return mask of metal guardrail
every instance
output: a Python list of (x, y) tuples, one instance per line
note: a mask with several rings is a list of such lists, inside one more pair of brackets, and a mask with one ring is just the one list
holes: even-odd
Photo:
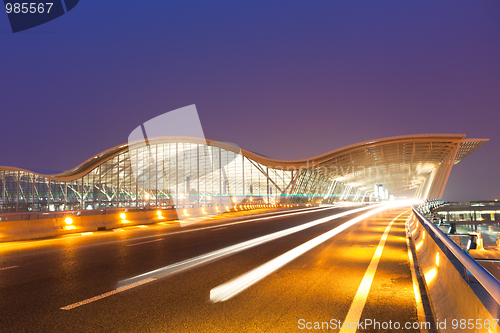
[(420, 221), (426, 225), (429, 229), (433, 231), (448, 249), (485, 289), (498, 304), (500, 304), (500, 282), (484, 268), (471, 257), (468, 253), (463, 250), (435, 225), (419, 211), (417, 206), (413, 205), (412, 207), (413, 211)]

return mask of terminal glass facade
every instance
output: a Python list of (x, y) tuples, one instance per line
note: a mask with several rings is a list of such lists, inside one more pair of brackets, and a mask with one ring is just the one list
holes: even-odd
[(46, 176), (20, 170), (0, 169), (0, 212), (58, 211), (113, 208), (118, 207), (156, 207), (222, 204), (238, 201), (301, 203), (313, 201), (317, 203), (329, 203), (340, 200), (363, 200), (365, 192), (306, 169), (297, 170), (267, 167), (237, 152), (212, 145), (186, 142), (158, 142), (153, 144), (134, 147), (118, 153), (99, 164), (83, 176), (71, 180), (59, 181), (57, 176)]

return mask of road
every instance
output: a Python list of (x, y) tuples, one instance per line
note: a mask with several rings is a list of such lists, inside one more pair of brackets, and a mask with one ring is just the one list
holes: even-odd
[[(418, 321), (417, 308), (405, 236), (404, 223), (410, 212), (409, 207), (388, 209), (377, 213), (370, 209), (338, 217), (351, 208), (318, 208), (281, 213), (275, 216), (209, 220), (182, 227), (177, 224), (139, 227), (43, 240), (0, 244), (0, 332), (286, 332), (312, 329), (316, 322), (328, 322), (331, 331), (348, 317), (349, 321), (375, 320), (381, 324), (398, 322), (402, 325)], [(240, 284), (244, 288), (224, 301), (217, 298), (228, 283), (242, 276)], [(272, 269), (248, 286), (250, 279), (245, 274), (261, 266)], [(360, 332), (380, 331), (374, 327), (366, 326)], [(274, 240), (261, 238), (281, 231)], [(171, 265), (195, 258), (179, 266)], [(233, 246), (226, 251), (206, 254)], [(237, 245), (243, 242), (248, 245), (243, 249)]]

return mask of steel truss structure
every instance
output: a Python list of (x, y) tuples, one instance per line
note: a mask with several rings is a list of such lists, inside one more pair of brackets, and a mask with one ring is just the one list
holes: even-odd
[(225, 204), (254, 201), (295, 203), (299, 202), (332, 203), (339, 200), (360, 201), (388, 199), (375, 190), (381, 184), (391, 193), (402, 190), (416, 189), (416, 198), (441, 197), (452, 167), (484, 143), (488, 139), (465, 139), (465, 134), (433, 134), (429, 135), (414, 135), (386, 138), (364, 142), (342, 148), (305, 160), (284, 161), (267, 158), (231, 145), (211, 140), (181, 137), (161, 137), (114, 147), (86, 161), (71, 171), (53, 175), (46, 175), (11, 167), (0, 167), (0, 212), (59, 211), (121, 207), (175, 206)]

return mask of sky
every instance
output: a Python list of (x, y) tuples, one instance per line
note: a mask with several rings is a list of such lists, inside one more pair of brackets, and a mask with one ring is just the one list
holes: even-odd
[(453, 168), (443, 198), (450, 201), (491, 200), (500, 197), (500, 1), (471, 1), (354, 1), (327, 0), (301, 1), (192, 1), (188, 0), (104, 1), (82, 0), (73, 10), (51, 22), (13, 35), (5, 13), (0, 13), (0, 165), (20, 167), (30, 170), (68, 170), (106, 149), (126, 142), (131, 131), (144, 122), (165, 112), (192, 104), (196, 105), (206, 138), (235, 143), (243, 148), (277, 159), (307, 158), (357, 142), (391, 136), (428, 133), (466, 133), (468, 138), (490, 138), (489, 142)]

